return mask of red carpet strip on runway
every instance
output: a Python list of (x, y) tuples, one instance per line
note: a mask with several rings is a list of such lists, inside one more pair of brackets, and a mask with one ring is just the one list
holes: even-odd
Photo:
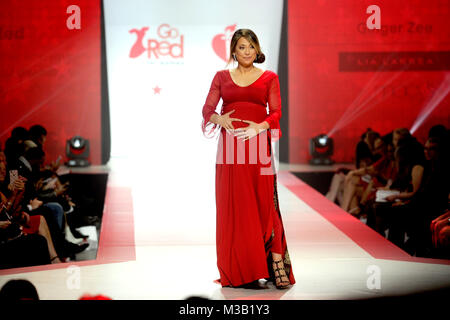
[(350, 214), (341, 209), (340, 207), (330, 201), (324, 196), (289, 172), (281, 170), (278, 174), (278, 181), (291, 191), (300, 199), (335, 226), (342, 232), (350, 238), (359, 246), (373, 257), (377, 259), (381, 259), (428, 263), (450, 265), (450, 260), (413, 257), (383, 237), (375, 231)]
[(120, 262), (133, 261), (136, 259), (135, 251), (134, 222), (131, 188), (117, 187), (108, 187), (106, 193), (105, 205), (104, 207), (98, 246), (97, 256), (95, 260), (77, 261), (72, 261), (65, 263), (44, 265), (31, 267), (19, 268), (0, 270), (0, 275), (14, 274), (64, 268), (74, 265), (79, 266), (84, 266), (104, 264)]

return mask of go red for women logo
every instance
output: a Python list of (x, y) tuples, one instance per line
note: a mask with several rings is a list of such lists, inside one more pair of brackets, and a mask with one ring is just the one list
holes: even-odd
[(212, 42), (212, 47), (217, 56), (221, 58), (222, 60), (227, 61), (230, 54), (229, 51), (231, 39), (234, 33), (236, 28), (236, 24), (225, 27), (224, 33), (217, 34), (213, 39)]
[(167, 57), (175, 59), (179, 59), (184, 57), (184, 37), (177, 28), (172, 27), (168, 24), (162, 24), (156, 28), (156, 37), (149, 37), (146, 41), (144, 38), (146, 34), (150, 29), (150, 27), (144, 27), (140, 29), (131, 29), (128, 33), (136, 33), (137, 38), (130, 51), (129, 56), (131, 58), (136, 58), (140, 56), (146, 51), (148, 59), (159, 59), (162, 57)]

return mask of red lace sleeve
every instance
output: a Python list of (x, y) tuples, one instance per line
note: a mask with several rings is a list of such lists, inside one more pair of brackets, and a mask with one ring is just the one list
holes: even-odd
[[(210, 119), (213, 114), (219, 114), (215, 112), (216, 108), (221, 96), (220, 93), (220, 84), (219, 73), (217, 72), (213, 80), (205, 103), (203, 107), (202, 113), (203, 117), (202, 124), (202, 130), (204, 135), (208, 138), (212, 138), (215, 134), (215, 132), (219, 130), (221, 126), (208, 121), (211, 120)], [(212, 127), (210, 128), (208, 132), (208, 127)]]
[(265, 120), (269, 124), (272, 137), (275, 141), (281, 138), (281, 131), (279, 123), (281, 116), (281, 98), (280, 93), (279, 78), (275, 73), (275, 76), (269, 81), (268, 96), (269, 113)]

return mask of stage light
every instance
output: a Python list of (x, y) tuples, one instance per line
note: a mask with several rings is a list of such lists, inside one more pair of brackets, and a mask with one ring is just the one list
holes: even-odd
[(89, 140), (85, 139), (80, 136), (75, 136), (70, 139), (66, 141), (66, 155), (68, 158), (66, 165), (70, 167), (85, 167), (90, 165), (88, 159), (90, 151), (90, 147)]
[(416, 119), (410, 130), (411, 134), (414, 134), (416, 131), (428, 117), (437, 106), (439, 106), (443, 99), (447, 96), (450, 91), (450, 74), (447, 74), (444, 80), (440, 85), (435, 91), (427, 103), (423, 107)]
[(325, 136), (321, 136), (323, 137), (318, 138), (318, 141), (321, 146), (325, 146), (327, 142), (328, 138)]
[(330, 157), (333, 155), (334, 148), (334, 144), (333, 139), (325, 134), (322, 134), (310, 139), (310, 154), (312, 157), (309, 164), (316, 165), (331, 165), (333, 162)]

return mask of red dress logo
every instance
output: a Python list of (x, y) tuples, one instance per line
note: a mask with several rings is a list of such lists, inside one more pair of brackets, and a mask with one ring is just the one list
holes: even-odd
[(133, 29), (128, 32), (131, 33), (136, 33), (137, 37), (136, 41), (132, 47), (129, 55), (131, 58), (135, 58), (140, 56), (146, 50), (143, 45), (143, 39), (145, 35), (149, 28), (148, 27), (144, 27), (139, 30), (140, 29)]
[(156, 30), (157, 38), (153, 39), (151, 38), (146, 41), (147, 47), (144, 46), (145, 43), (144, 38), (147, 32), (151, 28), (147, 27), (144, 27), (140, 29), (135, 28), (130, 30), (129, 33), (135, 33), (137, 36), (136, 40), (131, 49), (129, 55), (130, 58), (136, 58), (143, 54), (146, 50), (149, 59), (159, 59), (166, 56), (175, 59), (183, 58), (184, 54), (184, 37), (177, 29), (172, 27), (168, 24), (161, 24)]
[(231, 39), (233, 35), (236, 28), (236, 24), (228, 26), (224, 29), (224, 33), (218, 34), (213, 38), (212, 42), (212, 46), (214, 51), (222, 60), (227, 61), (229, 56), (229, 50)]

